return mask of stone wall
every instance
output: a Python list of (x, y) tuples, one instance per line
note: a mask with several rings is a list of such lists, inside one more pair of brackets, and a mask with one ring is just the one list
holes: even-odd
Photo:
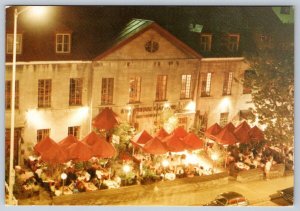
[(100, 190), (92, 192), (87, 192), (70, 195), (66, 195), (53, 198), (53, 204), (56, 205), (107, 205), (122, 204), (122, 201), (133, 201), (141, 198), (151, 205), (152, 200), (154, 200), (161, 195), (166, 195), (171, 194), (192, 192), (200, 189), (204, 189), (211, 188), (228, 184), (228, 173), (220, 173), (218, 174), (198, 177), (177, 179), (173, 181), (163, 181), (155, 183), (148, 185), (139, 185), (124, 187), (118, 189), (114, 189)]

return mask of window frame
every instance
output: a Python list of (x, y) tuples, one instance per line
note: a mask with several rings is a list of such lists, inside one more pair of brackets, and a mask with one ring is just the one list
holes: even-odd
[[(14, 35), (10, 33), (7, 33), (6, 36), (6, 54), (13, 54), (13, 37)], [(23, 46), (23, 34), (19, 33), (17, 33), (16, 40), (17, 38), (16, 47), (17, 47), (16, 50), (16, 54), (22, 54)]]
[(111, 78), (102, 78), (101, 91), (101, 105), (112, 105), (113, 103), (114, 85), (114, 78), (110, 77)]
[[(204, 73), (201, 73), (200, 88), (200, 93), (201, 97), (210, 97), (211, 95), (211, 90), (212, 76), (212, 72), (208, 72)], [(204, 84), (205, 81), (205, 86)], [(203, 80), (204, 79), (206, 80)]]
[(69, 106), (78, 106), (82, 105), (82, 95), (83, 83), (83, 79), (81, 78), (70, 78), (69, 83)]
[[(7, 110), (11, 109), (12, 93), (11, 87), (12, 83), (11, 82), (13, 81), (9, 80), (6, 80), (5, 83), (5, 109)], [(19, 96), (19, 80), (16, 80), (15, 83), (15, 109), (19, 109), (19, 101), (20, 103)]]
[(192, 91), (193, 79), (192, 74), (182, 74), (181, 77), (181, 84), (180, 99), (191, 99), (193, 94)]
[(167, 99), (167, 87), (168, 75), (157, 75), (156, 88), (155, 102), (156, 101), (166, 101)]
[(232, 91), (233, 76), (233, 72), (231, 71), (227, 72), (224, 72), (223, 90), (222, 93), (223, 96), (229, 95), (233, 94), (231, 93)]
[[(71, 33), (56, 33), (55, 38), (55, 52), (59, 54), (71, 53), (71, 37), (72, 39)], [(61, 37), (61, 41), (60, 43), (58, 42), (59, 36), (63, 36)], [(65, 41), (65, 36), (69, 37), (68, 38), (68, 41)], [(61, 50), (58, 49), (59, 45), (61, 45)], [(66, 45), (68, 49), (66, 51)]]
[[(231, 33), (227, 35), (227, 47), (229, 51), (233, 52), (237, 52), (239, 51), (240, 39), (240, 34), (236, 33)], [(235, 37), (236, 39), (237, 40), (233, 41), (230, 39)]]
[(79, 126), (71, 126), (69, 127), (68, 128), (68, 135), (73, 135), (78, 141), (80, 138), (80, 131), (81, 127)]
[[(212, 39), (212, 34), (206, 33), (201, 33), (200, 38), (200, 47), (203, 52), (209, 52), (211, 51)], [(205, 38), (205, 43), (203, 39), (203, 38)]]
[(229, 116), (229, 112), (221, 112), (220, 114), (220, 118), (219, 122), (220, 120), (219, 124), (222, 128), (223, 127), (227, 125)]
[(39, 79), (38, 82), (38, 108), (47, 108), (51, 107), (52, 89), (52, 79)]
[(141, 92), (141, 77), (139, 76), (132, 76), (134, 77), (130, 77), (129, 82), (129, 103), (138, 103), (140, 102)]
[(45, 128), (47, 129), (38, 129), (37, 132), (37, 143), (38, 143), (44, 139), (44, 138), (48, 136), (50, 137), (50, 135), (51, 129), (49, 128)]

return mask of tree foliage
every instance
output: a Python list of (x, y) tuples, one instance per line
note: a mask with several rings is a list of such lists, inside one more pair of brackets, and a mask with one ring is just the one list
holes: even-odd
[(271, 141), (278, 142), (292, 142), (294, 138), (294, 54), (293, 39), (289, 36), (285, 36), (282, 30), (273, 37), (273, 42), (267, 47), (258, 49), (257, 54), (249, 58), (251, 70), (253, 70), (253, 72), (245, 82), (245, 83), (251, 87), (252, 91), (252, 99), (255, 106), (254, 112), (257, 114), (259, 123), (267, 126), (265, 132), (266, 138)]

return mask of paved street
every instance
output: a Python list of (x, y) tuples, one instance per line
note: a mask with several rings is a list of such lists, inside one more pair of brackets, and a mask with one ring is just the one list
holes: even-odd
[[(209, 202), (215, 198), (219, 194), (223, 192), (230, 191), (235, 191), (240, 193), (246, 196), (252, 206), (277, 206), (288, 205), (281, 201), (271, 201), (269, 196), (277, 192), (277, 190), (283, 189), (288, 187), (293, 186), (294, 180), (294, 176), (288, 176), (275, 179), (250, 182), (248, 183), (240, 183), (233, 180), (229, 182), (229, 184), (222, 187), (217, 187), (213, 189), (200, 190), (192, 193), (188, 192), (172, 192), (172, 193), (161, 190), (158, 184), (153, 190), (149, 189), (149, 197), (145, 197), (141, 196), (136, 200), (123, 200), (119, 196), (117, 201), (113, 201), (114, 197), (112, 195), (112, 200), (108, 202), (101, 201), (101, 195), (104, 194), (103, 191), (99, 191), (99, 197), (97, 197), (97, 202), (95, 198), (95, 205), (131, 205), (135, 206), (140, 205), (157, 205), (180, 206), (199, 206)], [(28, 199), (19, 201), (20, 205), (38, 204), (42, 204), (47, 205), (52, 203), (50, 199), (47, 194), (43, 193), (37, 200)], [(74, 195), (74, 200), (80, 200), (80, 195)], [(85, 201), (82, 201), (81, 205), (85, 205)]]

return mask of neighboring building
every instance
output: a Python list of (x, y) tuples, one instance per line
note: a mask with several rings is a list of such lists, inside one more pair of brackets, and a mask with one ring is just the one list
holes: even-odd
[[(114, 17), (117, 9), (112, 7), (98, 14), (96, 8), (91, 10), (84, 7), (86, 20), (81, 22), (73, 21), (75, 17), (67, 13), (70, 8), (59, 8), (66, 10), (64, 18), (47, 25), (34, 28), (20, 24), (17, 39), (17, 61), (15, 141), (16, 163), (22, 162), (22, 158), (32, 153), (32, 147), (44, 137), (48, 135), (56, 141), (60, 141), (70, 133), (81, 139), (92, 130), (91, 121), (103, 108), (110, 107), (125, 121), (129, 122), (139, 130), (144, 129), (153, 134), (158, 127), (167, 126), (163, 124), (170, 115), (176, 116), (178, 123), (186, 129), (200, 131), (217, 122), (223, 125), (230, 121), (240, 121), (253, 105), (251, 103), (250, 89), (242, 85), (248, 65), (242, 54), (252, 46), (246, 42), (249, 33), (239, 27), (231, 27), (224, 31), (214, 23), (209, 22), (210, 18), (196, 20), (197, 24), (192, 24), (181, 17), (177, 20), (185, 24), (179, 24), (173, 19), (163, 20), (154, 22), (142, 19), (134, 19), (130, 21), (125, 18)], [(6, 123), (6, 156), (9, 148), (12, 51), (12, 23), (8, 13), (6, 44)], [(129, 16), (135, 15), (159, 20), (151, 9), (139, 13), (137, 8), (133, 7), (131, 12), (125, 11)], [(219, 13), (215, 13), (210, 9), (200, 8), (211, 12), (206, 15), (222, 14), (222, 8), (215, 9)], [(117, 24), (110, 25), (112, 17)], [(123, 12), (127, 9), (119, 8), (119, 12)], [(78, 12), (81, 8), (72, 8)], [(100, 14), (102, 18), (95, 18)]]

